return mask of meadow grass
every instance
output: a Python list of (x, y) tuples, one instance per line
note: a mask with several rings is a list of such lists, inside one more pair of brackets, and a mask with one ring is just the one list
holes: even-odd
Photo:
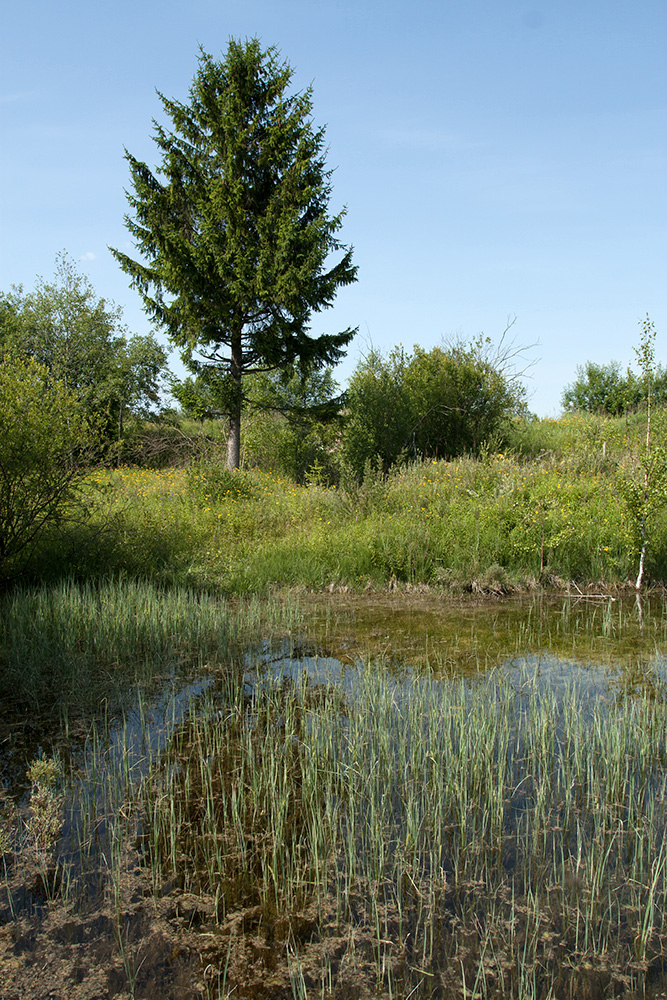
[[(265, 593), (273, 588), (380, 588), (399, 584), (498, 592), (564, 583), (622, 585), (636, 576), (637, 546), (636, 526), (626, 510), (619, 491), (619, 461), (608, 457), (583, 472), (579, 459), (563, 450), (527, 462), (514, 455), (495, 454), (482, 459), (424, 462), (395, 469), (386, 479), (372, 474), (364, 483), (343, 486), (301, 485), (255, 470), (233, 473), (200, 463), (190, 470), (104, 470), (91, 475), (90, 488), (106, 499), (98, 517), (111, 525), (105, 558), (91, 560), (89, 573), (102, 561), (107, 570), (198, 587), (211, 587), (226, 594)], [(651, 578), (658, 583), (667, 578), (667, 520), (663, 515), (653, 526), (648, 565)]]
[(631, 451), (640, 449), (645, 444), (646, 426), (646, 409), (640, 409), (620, 417), (614, 417), (582, 412), (565, 413), (558, 418), (520, 419), (514, 422), (508, 432), (507, 439), (508, 449), (526, 460), (550, 455), (565, 460), (572, 466), (577, 466), (585, 473), (598, 468), (608, 469), (610, 464), (623, 458)]

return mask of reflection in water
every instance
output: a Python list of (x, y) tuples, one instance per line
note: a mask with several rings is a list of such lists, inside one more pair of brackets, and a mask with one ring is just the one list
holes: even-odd
[[(2, 778), (18, 805), (0, 898), (2, 921), (48, 921), (60, 905), (68, 912), (70, 943), (102, 923), (127, 977), (167, 966), (166, 945), (151, 960), (127, 964), (132, 927), (148, 935), (161, 900), (176, 899), (169, 914), (187, 906), (191, 925), (208, 920), (225, 942), (208, 966), (247, 972), (244, 933), (273, 974), (287, 953), (300, 962), (320, 932), (333, 941), (331, 954), (347, 955), (349, 931), (368, 951), (357, 972), (399, 991), (415, 974), (439, 980), (441, 997), (461, 996), (461, 984), (447, 986), (448, 954), (469, 978), (469, 995), (514, 995), (513, 946), (536, 950), (524, 971), (565, 968), (572, 955), (602, 978), (586, 995), (623, 995), (622, 967), (633, 947), (632, 988), (664, 981), (659, 948), (667, 944), (667, 926), (655, 909), (667, 899), (663, 814), (667, 620), (663, 600), (551, 598), (459, 603), (428, 595), (308, 598), (300, 632), (247, 654), (238, 672), (220, 663), (143, 689), (130, 677), (122, 691), (109, 691), (93, 723), (70, 711), (70, 725), (56, 729), (52, 710), (29, 721), (7, 715), (2, 721)], [(66, 775), (59, 844), (41, 847), (30, 833), (31, 800), (26, 774), (31, 758), (59, 755)], [(290, 904), (303, 924), (280, 923), (277, 861), (286, 857), (296, 880)], [(315, 884), (321, 908), (318, 920), (302, 911)], [(258, 883), (248, 885), (248, 866), (273, 888), (269, 906)], [(618, 948), (618, 967), (601, 967), (612, 946)], [(317, 858), (306, 861), (309, 834), (317, 840)], [(316, 954), (309, 975), (323, 966), (325, 951)], [(160, 995), (146, 978), (140, 995)], [(348, 845), (345, 857), (335, 855), (338, 844)], [(34, 933), (26, 950), (41, 947)], [(641, 907), (642, 926), (631, 924)]]
[[(527, 667), (547, 683), (558, 687), (574, 676), (593, 690), (606, 686), (616, 694), (649, 693), (656, 697), (664, 695), (664, 666), (667, 649), (667, 612), (663, 598), (595, 598), (540, 595), (496, 601), (454, 601), (446, 596), (408, 594), (312, 596), (302, 603), (303, 632), (275, 643), (267, 641), (261, 654), (254, 650), (246, 655), (244, 668), (249, 681), (259, 673), (284, 673), (294, 677), (304, 669), (314, 679), (346, 684), (349, 673), (368, 661), (397, 677), (415, 672), (434, 677), (464, 676), (471, 679), (491, 670), (511, 674)], [(119, 731), (125, 732), (124, 744), (143, 748), (147, 739), (156, 753), (166, 731), (208, 687), (213, 691), (226, 671), (223, 663), (211, 674), (207, 665), (169, 670), (160, 662), (153, 679), (144, 667), (145, 679), (139, 683), (129, 670), (109, 676), (109, 689), (93, 715), (78, 716), (76, 702), (60, 705), (61, 725), (45, 691), (42, 700), (42, 712), (26, 715), (0, 711), (0, 780), (17, 793), (28, 791), (26, 771), (32, 758), (57, 752), (68, 760), (72, 754), (85, 753), (90, 730), (105, 731), (111, 749)]]

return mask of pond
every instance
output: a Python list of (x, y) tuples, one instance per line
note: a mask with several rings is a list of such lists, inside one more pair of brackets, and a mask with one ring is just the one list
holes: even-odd
[(667, 613), (664, 601), (575, 595), (460, 602), (418, 594), (302, 596), (299, 609), (239, 635), (239, 650), (160, 666), (160, 684), (133, 676), (83, 717), (72, 704), (57, 725), (52, 710), (33, 717), (28, 739), (20, 719), (5, 713), (2, 762), (5, 785), (0, 813), (0, 999), (12, 997), (466, 997), (658, 997), (667, 995), (667, 698)]

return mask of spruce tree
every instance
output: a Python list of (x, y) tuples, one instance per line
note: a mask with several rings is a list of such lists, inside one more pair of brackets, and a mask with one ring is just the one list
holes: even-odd
[(218, 62), (202, 50), (187, 104), (158, 95), (172, 127), (154, 123), (154, 139), (161, 157), (156, 173), (126, 151), (133, 186), (127, 197), (133, 213), (125, 219), (141, 257), (137, 261), (116, 249), (112, 251), (141, 294), (148, 314), (164, 329), (194, 374), (212, 366), (224, 379), (224, 407), (229, 419), (227, 466), (238, 468), (244, 374), (294, 367), (310, 372), (339, 361), (356, 330), (310, 336), (311, 315), (331, 306), (338, 288), (357, 280), (351, 250), (337, 240), (345, 211), (329, 215), (331, 171), (325, 165), (324, 129), (312, 125), (312, 88), (290, 95), (289, 87), (293, 72), (272, 47), (262, 52), (258, 39), (230, 42), (225, 58)]

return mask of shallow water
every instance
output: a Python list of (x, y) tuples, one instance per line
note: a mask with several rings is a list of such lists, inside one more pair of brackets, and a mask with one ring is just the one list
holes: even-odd
[(308, 602), (309, 630), (331, 655), (349, 663), (361, 657), (384, 658), (389, 665), (462, 672), (499, 666), (512, 657), (538, 653), (561, 657), (583, 664), (626, 666), (649, 660), (667, 650), (667, 609), (663, 598), (644, 599), (582, 596), (576, 593), (570, 596), (556, 595), (463, 601), (418, 594), (399, 594), (376, 597), (342, 595), (333, 602), (324, 599)]
[[(348, 701), (363, 696), (363, 676), (370, 671), (391, 675), (397, 702), (410, 698), (413, 685), (461, 678), (470, 691), (490, 679), (515, 690), (517, 710), (537, 692), (549, 690), (563, 695), (575, 682), (581, 713), (642, 694), (664, 700), (667, 689), (667, 613), (664, 599), (643, 600), (562, 596), (458, 602), (422, 594), (395, 594), (378, 597), (345, 595), (310, 598), (302, 602), (303, 628), (297, 633), (248, 652), (243, 665), (246, 694), (280, 677), (294, 683), (306, 673), (313, 685), (334, 685)], [(138, 687), (131, 677), (122, 690), (110, 691), (95, 720), (76, 718), (75, 706), (66, 706), (70, 728), (57, 728), (52, 710), (28, 720), (4, 715), (0, 747), (0, 774), (26, 824), (30, 813), (28, 765), (35, 756), (57, 754), (64, 763), (63, 824), (50, 871), (68, 872), (70, 898), (78, 897), (81, 916), (67, 933), (84, 938), (101, 912), (108, 921), (109, 957), (120, 994), (126, 971), (118, 956), (118, 926), (109, 902), (112, 866), (131, 882), (120, 856), (112, 863), (112, 852), (120, 849), (119, 828), (130, 820), (124, 813), (145, 776), (169, 747), (173, 735), (201, 711), (227, 712), (228, 678), (223, 666), (194, 675), (168, 671), (162, 687)], [(23, 919), (33, 924), (56, 919), (41, 876), (28, 883), (17, 881), (11, 901), (0, 899), (0, 923)], [(136, 924), (148, 936), (153, 925), (139, 903), (152, 891), (135, 871), (135, 909), (122, 916), (127, 935)], [(144, 996), (173, 996), (156, 971), (155, 993), (144, 987)], [(45, 949), (57, 947), (59, 928), (47, 933)], [(159, 889), (159, 897), (178, 892), (177, 881)], [(155, 969), (166, 970), (170, 962), (156, 951)], [(95, 817), (84, 837), (81, 833), (84, 814)], [(41, 945), (35, 937), (30, 945), (21, 945), (36, 955)], [(138, 818), (135, 834), (140, 837), (143, 825)]]
[[(304, 671), (315, 681), (341, 684), (347, 690), (356, 671), (368, 662), (398, 678), (417, 673), (436, 678), (462, 676), (471, 681), (493, 671), (508, 677), (528, 671), (539, 676), (541, 684), (563, 687), (575, 677), (583, 691), (629, 695), (635, 692), (664, 693), (667, 664), (667, 605), (663, 597), (648, 598), (570, 595), (542, 595), (502, 599), (458, 600), (426, 594), (397, 593), (378, 595), (327, 595), (302, 598), (303, 630), (277, 642), (267, 641), (258, 653), (256, 642), (245, 658), (246, 681), (250, 686), (263, 676), (281, 674), (295, 678)], [(0, 711), (0, 780), (15, 797), (27, 793), (26, 767), (32, 759), (57, 752), (67, 758), (85, 756), (91, 727), (104, 732), (111, 760), (119, 739), (125, 748), (135, 746), (137, 762), (150, 750), (154, 754), (164, 745), (166, 734), (205, 691), (215, 692), (221, 671), (184, 674), (176, 665), (170, 670), (161, 662), (154, 678), (137, 685), (135, 677), (116, 677), (94, 718), (77, 715), (77, 704), (51, 706), (46, 695), (41, 713), (29, 716)]]

